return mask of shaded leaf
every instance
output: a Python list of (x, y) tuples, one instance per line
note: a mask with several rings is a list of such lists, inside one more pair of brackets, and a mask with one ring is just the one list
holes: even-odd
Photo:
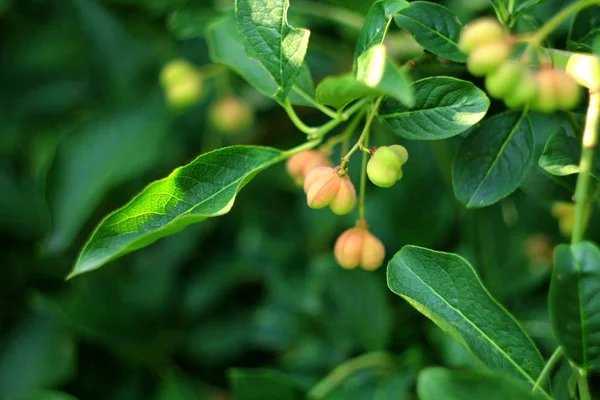
[(379, 120), (396, 134), (407, 139), (424, 140), (432, 140), (443, 139), (458, 135), (477, 123), (485, 116), (490, 103), (485, 93), (470, 82), (448, 77), (430, 77), (418, 81), (413, 84), (415, 92), (415, 104), (411, 107), (407, 107), (392, 99), (385, 99), (379, 110)]
[(537, 348), (514, 318), (493, 298), (482, 284), (473, 267), (463, 258), (455, 254), (438, 252), (413, 246), (405, 246), (392, 258), (387, 269), (387, 280), (389, 288), (455, 338), (475, 356), (491, 369), (501, 371), (525, 381), (535, 382), (544, 367), (544, 361)]
[(471, 400), (475, 399), (498, 400), (516, 399), (521, 400), (533, 400), (541, 398), (532, 394), (530, 389), (522, 383), (505, 376), (482, 371), (453, 371), (438, 367), (425, 369), (419, 376), (417, 386), (417, 391), (420, 400)]
[(188, 165), (178, 168), (167, 177), (151, 184), (125, 206), (106, 217), (98, 226), (82, 250), (70, 276), (96, 269), (108, 262), (125, 254), (146, 246), (161, 238), (180, 231), (190, 224), (200, 222), (207, 218), (226, 214), (231, 208), (237, 194), (257, 173), (281, 160), (283, 153), (276, 149), (257, 146), (232, 146), (213, 151), (202, 155)]
[(36, 391), (23, 396), (11, 399), (12, 400), (77, 400), (75, 397), (69, 394), (62, 392), (50, 390), (39, 390), (41, 391)]
[(205, 36), (207, 28), (218, 15), (215, 11), (209, 8), (187, 5), (176, 10), (169, 15), (168, 22), (168, 27), (174, 34), (177, 39), (183, 40), (196, 38)]
[[(266, 96), (281, 101), (275, 97), (278, 91), (278, 86), (274, 79), (265, 69), (261, 64), (247, 56), (242, 43), (242, 39), (237, 30), (235, 19), (233, 15), (229, 15), (213, 23), (208, 30), (207, 39), (209, 46), (211, 59), (216, 62), (224, 64), (241, 76), (261, 93)], [(292, 104), (305, 105), (313, 105), (298, 93), (312, 96), (313, 90), (313, 84), (308, 68), (304, 65), (301, 70), (300, 74), (292, 91), (289, 98)]]
[(366, 17), (362, 28), (359, 34), (356, 44), (354, 58), (356, 60), (366, 51), (375, 45), (383, 43), (387, 31), (392, 19), (395, 14), (409, 6), (409, 2), (402, 0), (380, 0), (373, 3)]
[(457, 62), (466, 62), (466, 56), (458, 49), (458, 40), (463, 26), (454, 13), (445, 7), (434, 3), (422, 1), (410, 2), (410, 7), (403, 10), (394, 17), (396, 24), (410, 33), (420, 45), (435, 55)]
[(235, 4), (237, 25), (246, 51), (249, 57), (258, 61), (271, 75), (278, 87), (275, 97), (280, 101), (284, 101), (299, 75), (306, 54), (310, 32), (305, 29), (292, 28), (287, 22), (287, 10), (289, 6), (289, 0), (264, 0), (260, 1), (244, 0), (236, 0)]
[(583, 242), (572, 246), (564, 244), (556, 247), (554, 255), (554, 266), (549, 296), (550, 313), (555, 336), (569, 359), (583, 369), (600, 370), (600, 251), (592, 242)]
[(400, 68), (393, 63), (387, 56), (386, 48), (383, 44), (379, 44), (372, 47), (366, 51), (358, 58), (357, 62), (356, 79), (370, 88), (376, 89), (379, 93), (387, 95), (397, 100), (408, 107), (414, 105), (414, 96), (413, 91), (407, 71), (407, 67)]
[(530, 122), (525, 113), (509, 111), (496, 115), (482, 123), (472, 130), (459, 149), (454, 161), (452, 175), (453, 186), (456, 197), (469, 208), (483, 207), (493, 204), (509, 195), (516, 190), (524, 179), (532, 164), (534, 157), (534, 145), (533, 132)]
[[(579, 164), (581, 156), (581, 141), (572, 135), (567, 133), (563, 127), (551, 136), (545, 146), (544, 151), (538, 162), (539, 166), (552, 175), (563, 176), (575, 174), (579, 174)], [(591, 173), (596, 179), (600, 179), (600, 165), (595, 161)], [(595, 159), (600, 159), (597, 154)]]
[(569, 29), (567, 39), (567, 50), (578, 52), (593, 52), (593, 47), (594, 39), (600, 35), (600, 6), (594, 6), (590, 7), (587, 7), (577, 13), (577, 15), (572, 20)]
[(304, 392), (293, 380), (283, 373), (274, 370), (262, 369), (246, 369), (236, 368), (229, 371), (229, 378), (233, 391), (233, 400), (277, 400), (281, 399), (292, 400), (296, 399), (300, 400), (305, 398)]

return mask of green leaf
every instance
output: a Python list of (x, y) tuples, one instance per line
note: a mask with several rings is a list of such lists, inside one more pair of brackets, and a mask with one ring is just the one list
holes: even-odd
[(395, 65), (387, 56), (386, 48), (383, 44), (379, 44), (372, 47), (360, 56), (357, 61), (356, 77), (358, 81), (364, 84), (368, 87), (376, 90), (397, 100), (408, 107), (414, 104), (414, 95), (406, 67), (401, 68)]
[(504, 13), (500, 11), (502, 7), (501, 4), (509, 4), (512, 9), (508, 10), (513, 20), (517, 19), (522, 13), (546, 0), (516, 0), (508, 2), (502, 2), (502, 0), (490, 0), (493, 7), (496, 11), (496, 14), (500, 16)]
[(453, 371), (438, 367), (424, 369), (419, 376), (417, 386), (417, 392), (420, 400), (472, 400), (476, 399), (497, 400), (533, 400), (541, 398), (531, 394), (531, 390), (525, 385), (508, 377), (491, 373), (486, 371)]
[(535, 382), (544, 366), (544, 361), (537, 348), (517, 322), (489, 293), (480, 280), (472, 266), (463, 258), (454, 254), (439, 252), (412, 246), (405, 246), (392, 258), (387, 269), (387, 280), (389, 288), (395, 293), (401, 296), (420, 312), (429, 318), (447, 333), (454, 337), (475, 356), (491, 369), (501, 371), (525, 381)]
[[(233, 70), (265, 96), (273, 98), (281, 103), (281, 101), (275, 97), (278, 91), (278, 86), (273, 78), (260, 63), (248, 57), (242, 44), (242, 38), (238, 32), (234, 15), (230, 14), (211, 25), (208, 30), (207, 39), (210, 50), (210, 56), (213, 61), (224, 64)], [(313, 84), (309, 69), (304, 65), (289, 97), (292, 104), (312, 106), (304, 97), (313, 95)]]
[(583, 9), (573, 18), (569, 28), (567, 39), (567, 50), (578, 52), (586, 52), (591, 53), (593, 50), (593, 45), (594, 39), (600, 35), (600, 18), (598, 17), (600, 14), (600, 6), (591, 6)]
[(514, 112), (504, 112), (485, 121), (474, 129), (460, 147), (454, 161), (452, 175), (455, 197), (469, 208), (483, 207), (493, 204), (509, 195), (517, 189), (525, 177), (531, 166), (534, 158), (534, 146), (533, 131), (526, 113)]
[(229, 371), (229, 378), (233, 391), (232, 400), (278, 400), (283, 399), (290, 400), (299, 399), (297, 400), (305, 399), (305, 395), (303, 391), (293, 380), (283, 373), (274, 370), (262, 369), (246, 369), (236, 368)]
[(168, 22), (167, 22), (169, 30), (171, 30), (177, 39), (182, 40), (192, 39), (205, 36), (207, 26), (219, 15), (216, 11), (205, 6), (191, 5), (187, 5), (177, 9), (169, 15)]
[(382, 44), (392, 19), (399, 11), (409, 7), (409, 2), (402, 0), (380, 0), (373, 3), (366, 17), (362, 28), (359, 34), (356, 44), (354, 58), (356, 60), (366, 51), (375, 45)]
[(394, 17), (396, 24), (410, 33), (419, 44), (432, 53), (436, 55), (453, 61), (462, 63), (466, 62), (466, 56), (458, 49), (458, 41), (463, 25), (452, 11), (440, 5), (433, 3), (421, 1), (410, 2), (410, 7), (403, 10)]
[(289, 0), (264, 0), (260, 1), (246, 0), (236, 0), (235, 4), (237, 24), (247, 55), (256, 60), (267, 70), (274, 80), (278, 87), (275, 97), (282, 102), (287, 98), (288, 94), (299, 75), (306, 55), (310, 32), (305, 29), (292, 28), (287, 21), (287, 12), (289, 5)]
[(316, 99), (321, 104), (330, 105), (339, 109), (344, 107), (351, 102), (362, 97), (375, 96), (381, 94), (378, 90), (370, 87), (358, 81), (352, 72), (344, 75), (326, 77), (320, 82), (316, 90)]
[[(554, 133), (546, 143), (543, 153), (538, 162), (539, 166), (550, 174), (557, 176), (565, 176), (579, 173), (579, 164), (581, 156), (581, 142), (571, 134), (567, 133), (564, 128), (561, 128)], [(600, 179), (600, 164), (594, 161), (591, 174), (597, 179)], [(600, 160), (600, 157), (596, 154), (595, 160)]]
[(32, 391), (49, 387), (59, 386), (71, 379), (75, 371), (76, 351), (75, 343), (72, 337), (68, 335), (58, 321), (51, 317), (38, 313), (33, 313), (27, 316), (4, 335), (0, 344), (0, 399), (12, 399), (27, 395)]
[(29, 393), (26, 395), (10, 399), (13, 400), (77, 400), (75, 397), (66, 393), (57, 391), (49, 390), (40, 390)]
[(125, 254), (149, 245), (159, 239), (180, 231), (190, 224), (201, 222), (207, 218), (226, 214), (232, 207), (237, 193), (259, 172), (283, 159), (283, 153), (276, 149), (257, 146), (233, 146), (216, 150), (202, 155), (188, 165), (178, 168), (167, 177), (151, 184), (125, 206), (109, 215), (99, 224), (81, 252), (70, 277), (99, 268), (108, 262)]
[(477, 123), (484, 117), (489, 107), (490, 102), (485, 93), (470, 82), (448, 77), (431, 77), (417, 81), (413, 84), (415, 92), (415, 104), (411, 107), (406, 107), (391, 99), (385, 99), (379, 110), (379, 120), (396, 134), (407, 139), (424, 140), (435, 140), (448, 138), (458, 135)]
[(592, 242), (583, 242), (572, 246), (564, 244), (556, 247), (554, 254), (554, 266), (549, 296), (550, 313), (554, 332), (557, 339), (569, 359), (578, 366), (586, 370), (600, 370), (600, 251)]

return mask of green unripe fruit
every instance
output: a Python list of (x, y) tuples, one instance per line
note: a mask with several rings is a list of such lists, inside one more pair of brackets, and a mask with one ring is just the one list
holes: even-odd
[(247, 102), (242, 99), (232, 96), (227, 96), (222, 98), (212, 105), (209, 111), (209, 119), (211, 123), (216, 129), (225, 134), (234, 135), (243, 133), (250, 128), (254, 121), (254, 111)]
[(554, 113), (558, 108), (558, 104), (555, 87), (554, 76), (554, 70), (550, 69), (543, 69), (537, 72), (536, 78), (538, 85), (538, 91), (536, 96), (531, 105), (532, 110), (548, 113)]
[(507, 93), (504, 97), (505, 104), (510, 108), (517, 109), (522, 107), (527, 104), (531, 103), (534, 98), (536, 97), (538, 89), (537, 82), (533, 75), (526, 68), (518, 83), (511, 92)]
[(525, 70), (524, 66), (518, 62), (513, 60), (509, 60), (500, 65), (497, 69), (489, 74), (486, 78), (485, 83), (486, 89), (490, 96), (499, 99), (504, 98), (506, 95), (514, 90), (520, 82)]
[(408, 155), (404, 147), (397, 145), (388, 147), (384, 146), (377, 149), (367, 164), (367, 174), (372, 183), (381, 187), (390, 187), (403, 176), (401, 169), (402, 165), (406, 162)]
[(481, 18), (469, 24), (463, 28), (458, 45), (461, 51), (467, 54), (482, 46), (502, 39), (506, 37), (505, 31), (504, 30), (497, 20), (490, 18)]
[(467, 68), (472, 75), (479, 76), (484, 76), (495, 70), (509, 57), (513, 47), (506, 40), (500, 40), (495, 42), (486, 44), (474, 50), (471, 54), (467, 62)]
[(600, 57), (589, 54), (575, 54), (569, 58), (566, 70), (577, 82), (578, 84), (591, 90), (600, 90)]
[(180, 59), (172, 61), (165, 65), (160, 75), (160, 81), (165, 91), (167, 101), (170, 107), (176, 109), (184, 109), (189, 107), (196, 103), (201, 96), (203, 91), (203, 81), (202, 76), (199, 72), (196, 67), (184, 60)]
[(580, 89), (575, 80), (568, 74), (562, 70), (550, 69), (541, 69), (538, 73), (536, 77), (539, 87), (537, 95), (532, 105), (532, 109), (542, 112), (551, 113), (559, 109), (567, 110), (576, 106), (580, 99)]

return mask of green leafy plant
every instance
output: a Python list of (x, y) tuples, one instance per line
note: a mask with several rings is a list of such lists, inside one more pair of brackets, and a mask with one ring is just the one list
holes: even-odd
[[(235, 367), (227, 373), (234, 399), (291, 399), (386, 398), (433, 400), (506, 399), (593, 399), (592, 375), (600, 373), (600, 248), (585, 234), (600, 200), (598, 141), (600, 122), (600, 56), (598, 52), (598, 0), (566, 1), (543, 22), (532, 24), (541, 0), (493, 0), (486, 9), (463, 16), (459, 8), (425, 1), (376, 0), (361, 15), (333, 3), (280, 0), (235, 0), (233, 7), (208, 11), (182, 1), (169, 10), (168, 26), (178, 38), (204, 38), (212, 61), (201, 67), (178, 57), (164, 65), (156, 84), (174, 115), (181, 116), (204, 100), (210, 86), (218, 93), (204, 113), (216, 142), (190, 162), (148, 185), (128, 202), (101, 220), (83, 245), (67, 279), (69, 283), (156, 242), (168, 247), (169, 258), (194, 246), (174, 234), (207, 226), (245, 201), (246, 186), (285, 165), (289, 176), (269, 175), (265, 178), (291, 183), (290, 195), (276, 204), (287, 209), (274, 224), (277, 233), (291, 213), (291, 199), (306, 195), (302, 218), (322, 218), (322, 224), (345, 224), (334, 245), (331, 234), (305, 234), (317, 243), (331, 243), (328, 261), (334, 257), (341, 269), (314, 268), (305, 299), (292, 285), (273, 284), (270, 295), (284, 297), (286, 306), (315, 320), (325, 306), (318, 296), (329, 290), (341, 312), (314, 323), (319, 331), (339, 323), (346, 332), (331, 334), (335, 341), (358, 341), (365, 354), (358, 355), (350, 343), (345, 354), (331, 356), (337, 367), (330, 372), (307, 367), (320, 378), (268, 368)], [(518, 284), (543, 290), (549, 316), (546, 343), (541, 347), (529, 326), (504, 303), (523, 294), (522, 287), (497, 288), (511, 282), (510, 273), (500, 270), (501, 250), (478, 257), (495, 244), (516, 241), (516, 218), (538, 218), (513, 201), (521, 189), (551, 210), (568, 242), (553, 247), (543, 237), (530, 236), (525, 248), (532, 265), (547, 265), (537, 277), (535, 267)], [(117, 113), (73, 129), (84, 132), (55, 154), (60, 171), (71, 169), (71, 155), (90, 145), (112, 148), (109, 142), (118, 141), (120, 150), (109, 157), (131, 161), (121, 178), (147, 166), (165, 140), (130, 106), (129, 121)], [(53, 224), (45, 251), (59, 251), (69, 246), (94, 207), (86, 202), (119, 183), (109, 163), (88, 165), (83, 159), (76, 172), (59, 175), (59, 182), (81, 182), (78, 193), (60, 193), (48, 204)], [(394, 315), (377, 285), (385, 280), (390, 291), (432, 322), (429, 329), (448, 355), (445, 367), (433, 367), (408, 353), (400, 360), (384, 351)], [(314, 74), (307, 60), (322, 38), (310, 33), (317, 21), (353, 31), (352, 58), (338, 61), (340, 71)], [(248, 322), (241, 313), (214, 330), (205, 344), (202, 333), (179, 346), (204, 359), (214, 352), (235, 353)], [(252, 144), (254, 127), (272, 106), (282, 111), (296, 134), (282, 148)], [(444, 224), (444, 208), (459, 205), (465, 233), (476, 250), (458, 244), (454, 253), (427, 248), (438, 226)], [(220, 271), (200, 279), (199, 290), (184, 299), (182, 307), (191, 314), (212, 308), (205, 292), (226, 290), (231, 281)], [(282, 306), (266, 305), (257, 318), (272, 330), (251, 340), (285, 348), (281, 338), (295, 333), (275, 330)], [(75, 302), (53, 302), (40, 296), (38, 302), (78, 327), (87, 316)], [(0, 396), (12, 360), (28, 355), (15, 336), (6, 340), (13, 352), (0, 359)], [(327, 343), (315, 344), (307, 340), (282, 356), (284, 365), (312, 353), (317, 360)], [(30, 317), (53, 349), (62, 333), (42, 317)], [(105, 79), (118, 81), (109, 97), (127, 104), (128, 81), (110, 72)], [(445, 183), (454, 194), (455, 204), (429, 206)], [(164, 398), (174, 398), (170, 387), (188, 387), (175, 369), (163, 390)], [(409, 237), (395, 238), (395, 225), (410, 224), (409, 214), (417, 215)], [(565, 47), (548, 40), (571, 19)], [(243, 210), (258, 220), (269, 216), (259, 201)], [(84, 0), (73, 7), (80, 16), (98, 11)], [(416, 179), (428, 189), (416, 199), (409, 196)], [(45, 390), (39, 399), (70, 399), (70, 395)], [(151, 95), (142, 108), (165, 112)], [(431, 186), (426, 180), (437, 167), (441, 179)], [(403, 219), (394, 220), (395, 209), (407, 207)], [(128, 70), (118, 59), (106, 69)], [(284, 245), (270, 250), (286, 260)], [(284, 272), (269, 271), (269, 280), (277, 281)], [(31, 375), (39, 389), (47, 377)], [(389, 254), (385, 277), (377, 272)], [(260, 240), (255, 228), (243, 234)], [(370, 306), (387, 310), (382, 314), (370, 313)], [(24, 325), (23, 340), (34, 340)], [(245, 88), (235, 94), (231, 81)], [(104, 338), (103, 333), (87, 332), (90, 337)], [(367, 212), (384, 204), (378, 215)], [(547, 295), (540, 281), (550, 282)], [(104, 134), (105, 119), (113, 128)], [(453, 241), (447, 228), (444, 243)], [(158, 292), (164, 279), (153, 282)], [(135, 155), (143, 145), (147, 155)], [(417, 51), (398, 54), (410, 46)], [(230, 268), (253, 269), (231, 263)]]

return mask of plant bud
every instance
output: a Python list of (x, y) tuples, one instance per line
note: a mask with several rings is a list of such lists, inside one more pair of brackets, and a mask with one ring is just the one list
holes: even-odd
[(335, 244), (334, 253), (336, 259), (340, 266), (346, 269), (353, 269), (360, 265), (364, 269), (370, 271), (375, 270), (381, 266), (385, 257), (385, 249), (380, 240), (369, 232), (366, 228), (360, 227), (356, 227), (345, 231), (340, 235)]
[(570, 57), (567, 65), (566, 70), (577, 82), (578, 84), (591, 90), (600, 90), (600, 56), (589, 54), (579, 54), (577, 53)]
[(167, 101), (170, 107), (177, 109), (184, 109), (190, 107), (201, 97), (203, 90), (203, 80), (201, 75), (197, 69), (193, 65), (182, 59), (178, 59), (167, 63), (161, 72), (160, 79), (161, 84), (165, 90)]
[(513, 47), (505, 40), (497, 40), (497, 41), (483, 45), (472, 52), (467, 62), (467, 68), (472, 75), (479, 76), (485, 76), (498, 68), (510, 55)]
[(352, 210), (356, 202), (356, 191), (348, 175), (339, 176), (337, 169), (326, 167), (319, 167), (314, 169), (306, 175), (304, 182), (304, 190), (307, 196), (307, 203), (310, 208), (318, 209), (329, 206), (334, 213), (338, 215), (346, 214)]
[(569, 110), (574, 108), (579, 103), (581, 96), (581, 91), (579, 86), (573, 77), (572, 77), (567, 73), (561, 70), (555, 70), (555, 85), (558, 107), (563, 110)]
[(558, 108), (559, 104), (555, 87), (555, 77), (554, 70), (545, 68), (539, 70), (536, 75), (538, 90), (537, 94), (531, 106), (532, 110), (548, 113), (554, 113)]
[(403, 174), (401, 168), (408, 158), (408, 154), (405, 148), (399, 145), (394, 145), (389, 147), (385, 146), (379, 147), (372, 156), (367, 165), (367, 174), (372, 183), (381, 187), (390, 187), (397, 181), (402, 178)]
[(318, 167), (325, 166), (331, 166), (331, 163), (328, 157), (322, 152), (314, 150), (307, 150), (294, 155), (288, 159), (286, 166), (287, 171), (289, 174), (300, 187), (303, 183), (304, 179), (309, 172)]
[(209, 111), (209, 117), (211, 124), (221, 132), (225, 134), (237, 134), (242, 133), (248, 129), (254, 123), (254, 112), (247, 102), (239, 98), (232, 96), (227, 96), (222, 98), (212, 105)]
[(506, 105), (510, 108), (515, 109), (523, 107), (523, 106), (532, 102), (536, 96), (538, 91), (537, 81), (533, 75), (529, 70), (525, 69), (518, 83), (513, 90), (505, 94), (504, 99)]
[(524, 66), (517, 61), (509, 60), (500, 65), (496, 70), (487, 75), (485, 82), (486, 89), (490, 96), (499, 99), (504, 98), (509, 93), (515, 90), (515, 89), (522, 79), (522, 77), (526, 71)]
[(458, 45), (461, 51), (467, 54), (484, 45), (505, 38), (506, 34), (503, 27), (496, 19), (490, 18), (480, 18), (464, 27), (461, 33)]

